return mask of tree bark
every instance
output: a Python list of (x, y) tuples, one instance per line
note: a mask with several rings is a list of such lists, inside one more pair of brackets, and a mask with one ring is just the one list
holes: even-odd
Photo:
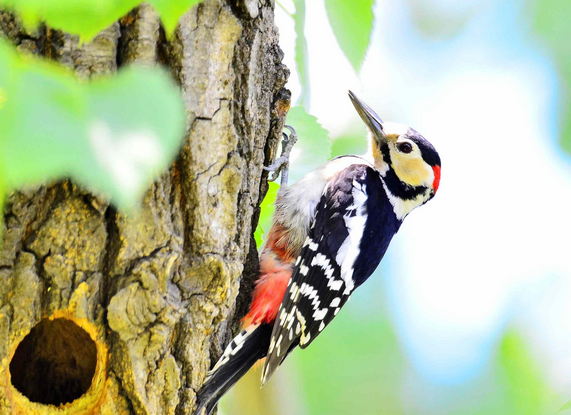
[(73, 69), (82, 79), (108, 74), (129, 63), (152, 65), (158, 62), (168, 66), (181, 87), (186, 106), (187, 132), (179, 157), (146, 194), (139, 214), (127, 217), (112, 206), (69, 181), (18, 191), (9, 196), (5, 210), (4, 240), (0, 256), (0, 414), (193, 414), (196, 396), (212, 363), (218, 358), (244, 312), (257, 272), (257, 254), (253, 234), (267, 182), (262, 166), (273, 161), (289, 103), (289, 93), (284, 87), (289, 71), (282, 65), (272, 0), (206, 0), (184, 15), (173, 39), (166, 40), (155, 10), (144, 4), (98, 35), (91, 43), (80, 45), (77, 38), (45, 27), (27, 34), (10, 13), (0, 13), (0, 32), (25, 51), (49, 57)]

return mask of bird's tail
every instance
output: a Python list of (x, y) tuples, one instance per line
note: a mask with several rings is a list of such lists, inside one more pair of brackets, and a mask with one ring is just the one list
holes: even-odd
[(195, 412), (196, 415), (209, 415), (214, 408), (221, 397), (253, 366), (256, 361), (266, 356), (269, 346), (272, 329), (272, 325), (266, 324), (253, 324), (248, 327), (233, 339), (227, 347), (224, 353), (214, 367), (209, 373), (197, 399), (197, 408)]

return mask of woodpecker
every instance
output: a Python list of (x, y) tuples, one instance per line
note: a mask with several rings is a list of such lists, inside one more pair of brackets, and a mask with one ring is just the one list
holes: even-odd
[(260, 276), (256, 283), (249, 311), (242, 321), (244, 330), (232, 340), (219, 360), (209, 373), (197, 400), (197, 414), (210, 413), (224, 393), (242, 377), (256, 361), (266, 357), (262, 375), (263, 385), (296, 346), (306, 348), (335, 317), (357, 287), (364, 283), (377, 267), (406, 216), (414, 209), (433, 198), (439, 187), (441, 166), (440, 158), (434, 147), (414, 129), (398, 124), (385, 122), (368, 106), (349, 91), (349, 97), (368, 129), (369, 147), (366, 155), (337, 157), (318, 168), (291, 186), (282, 186), (276, 200), (273, 224), (260, 257)]

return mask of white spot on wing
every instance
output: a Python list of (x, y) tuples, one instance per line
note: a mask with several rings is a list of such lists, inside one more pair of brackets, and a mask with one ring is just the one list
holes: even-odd
[(324, 319), (327, 313), (327, 308), (323, 308), (323, 309), (316, 310), (313, 315), (313, 318), (318, 321)]
[(281, 353), (281, 343), (283, 338), (283, 334), (280, 334), (280, 335), (277, 341), (277, 355), (279, 356)]
[(294, 302), (299, 289), (299, 286), (294, 282), (293, 284), (292, 282), (292, 287), (290, 291), (290, 297)]

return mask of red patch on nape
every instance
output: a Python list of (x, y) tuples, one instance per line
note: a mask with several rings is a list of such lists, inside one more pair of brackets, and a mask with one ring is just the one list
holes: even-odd
[(435, 195), (437, 191), (439, 186), (441, 174), (441, 166), (435, 165), (437, 166), (432, 166), (434, 174), (433, 188)]

